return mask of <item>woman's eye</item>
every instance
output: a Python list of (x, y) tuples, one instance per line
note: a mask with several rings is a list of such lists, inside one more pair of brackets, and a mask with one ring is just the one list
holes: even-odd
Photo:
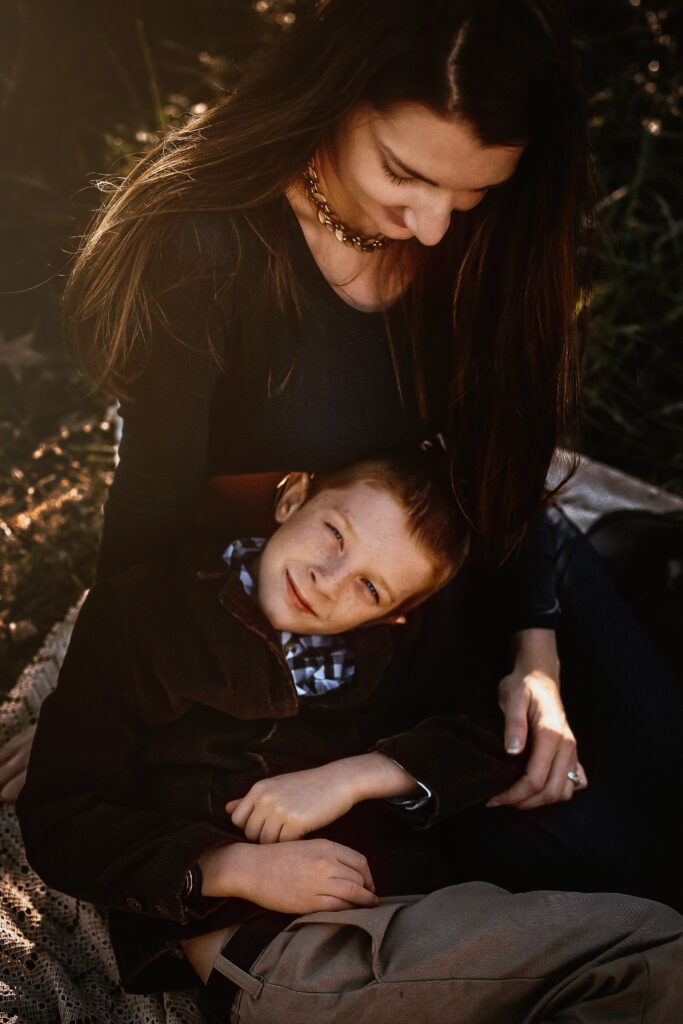
[(362, 581), (364, 585), (373, 598), (375, 603), (379, 604), (379, 594), (373, 583), (368, 579), (363, 579)]
[(339, 530), (331, 524), (327, 523), (328, 528), (337, 542), (342, 546), (343, 544), (343, 538)]
[(413, 179), (409, 177), (402, 177), (393, 172), (386, 162), (383, 161), (383, 171), (392, 183), (397, 184), (406, 184), (412, 181)]

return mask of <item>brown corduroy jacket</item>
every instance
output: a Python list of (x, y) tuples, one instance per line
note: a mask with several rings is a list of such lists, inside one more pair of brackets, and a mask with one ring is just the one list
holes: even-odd
[(274, 630), (216, 552), (191, 541), (177, 557), (158, 558), (95, 586), (79, 615), (55, 693), (45, 701), (40, 717), (26, 786), (17, 805), (30, 862), (50, 886), (109, 908), (110, 929), (124, 985), (135, 992), (184, 986), (197, 981), (178, 953), (178, 939), (243, 919), (254, 907), (236, 899), (183, 899), (187, 871), (208, 848), (245, 839), (226, 814), (225, 802), (243, 795), (258, 778), (304, 769), (370, 750), (382, 750), (432, 790), (432, 798), (423, 810), (406, 813), (381, 800), (361, 805), (320, 833), (352, 846), (367, 855), (379, 894), (427, 891), (442, 883), (434, 824), (447, 814), (486, 800), (516, 779), (524, 767), (503, 754), (497, 710), (476, 719), (459, 709), (459, 690), (449, 672), (434, 673), (418, 688), (406, 686), (399, 669), (418, 624), (398, 630), (379, 626), (350, 633), (357, 667), (353, 681), (323, 696), (298, 698)]

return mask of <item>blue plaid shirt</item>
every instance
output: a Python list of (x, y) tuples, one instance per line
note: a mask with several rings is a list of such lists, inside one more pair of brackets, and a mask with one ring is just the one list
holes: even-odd
[[(292, 675), (298, 696), (313, 696), (323, 694), (352, 680), (355, 669), (354, 655), (348, 644), (341, 635), (302, 635), (284, 631), (278, 631), (285, 659)], [(267, 542), (261, 538), (244, 538), (230, 543), (222, 556), (232, 570), (237, 573), (247, 595), (255, 599), (256, 582), (248, 566), (254, 556), (260, 552)]]

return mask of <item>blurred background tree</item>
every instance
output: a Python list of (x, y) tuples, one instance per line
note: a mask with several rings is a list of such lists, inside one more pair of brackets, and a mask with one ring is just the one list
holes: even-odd
[[(0, 0), (0, 559), (0, 688), (9, 686), (48, 628), (91, 581), (104, 497), (112, 473), (114, 448), (107, 396), (90, 395), (68, 357), (60, 332), (59, 303), (71, 256), (102, 196), (94, 183), (106, 175), (121, 176), (172, 125), (233, 89), (245, 65), (307, 6), (312, 0), (157, 0)], [(680, 263), (683, 244), (683, 82), (680, 58), (683, 22), (680, 0), (564, 0), (582, 59), (590, 125), (600, 184), (602, 231), (595, 259), (595, 280), (588, 313), (583, 422), (574, 441), (584, 452), (683, 494), (683, 276)]]

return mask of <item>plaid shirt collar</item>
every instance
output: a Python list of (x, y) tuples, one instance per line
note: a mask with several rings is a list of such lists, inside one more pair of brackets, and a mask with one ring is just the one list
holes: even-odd
[[(352, 679), (355, 667), (353, 652), (342, 635), (304, 635), (283, 631), (278, 632), (286, 662), (292, 674), (297, 694), (302, 697), (319, 695), (333, 690)], [(265, 546), (266, 540), (262, 538), (245, 538), (232, 541), (223, 554), (223, 559), (238, 576), (247, 595), (254, 600), (256, 596), (256, 582), (249, 568), (254, 556)]]

